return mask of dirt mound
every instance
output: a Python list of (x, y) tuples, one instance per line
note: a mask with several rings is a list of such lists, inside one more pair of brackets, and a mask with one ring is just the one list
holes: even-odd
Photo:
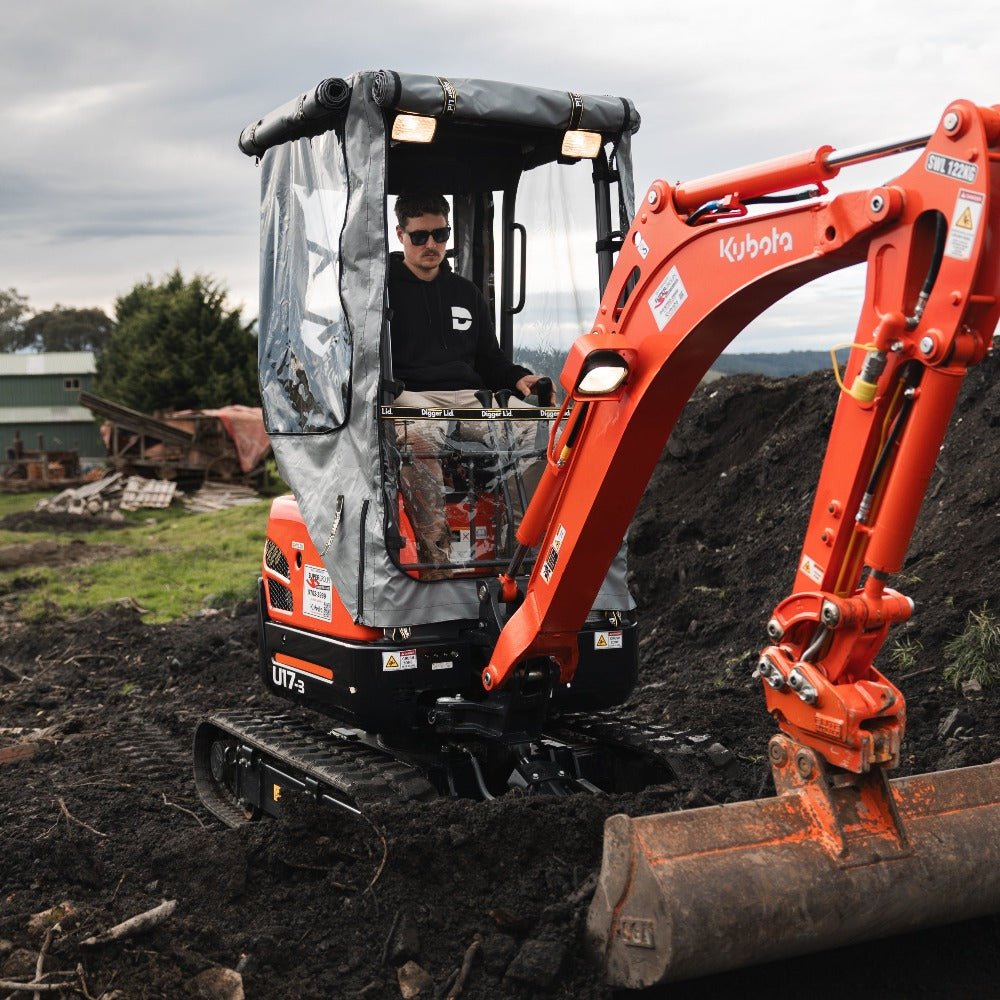
[[(485, 804), (454, 802), (385, 807), (364, 823), (341, 821), (299, 805), (282, 820), (225, 830), (197, 802), (189, 770), (194, 723), (210, 710), (267, 702), (256, 681), (256, 619), (248, 605), (174, 625), (148, 627), (132, 610), (115, 608), (80, 621), (0, 625), (0, 792), (4, 846), (0, 859), (0, 979), (30, 980), (47, 932), (29, 918), (67, 900), (75, 910), (48, 943), (46, 968), (63, 969), (93, 997), (161, 998), (204, 995), (206, 970), (237, 969), (249, 998), (399, 997), (401, 973), (412, 986), (423, 968), (432, 983), (419, 996), (440, 996), (467, 956), (472, 962), (464, 995), (492, 1000), (556, 996), (607, 998), (583, 952), (581, 929), (607, 814), (648, 813), (679, 805), (662, 789), (627, 798), (580, 797), (558, 800), (513, 796)], [(785, 381), (734, 375), (697, 392), (657, 467), (631, 531), (631, 582), (642, 612), (642, 677), (628, 708), (635, 715), (707, 732), (734, 751), (738, 764), (723, 786), (700, 790), (717, 801), (768, 794), (771, 782), (763, 757), (773, 728), (752, 671), (770, 612), (790, 588), (837, 394), (831, 375), (819, 374)], [(964, 627), (968, 610), (996, 600), (991, 574), (1000, 542), (1000, 479), (991, 473), (1000, 419), (999, 363), (991, 357), (970, 375), (898, 585), (917, 601), (917, 615), (900, 632), (916, 660), (882, 664), (908, 696), (909, 722), (902, 770), (918, 772), (1000, 758), (1000, 691), (955, 688), (943, 680), (944, 644)], [(994, 996), (1000, 966), (999, 919), (993, 918), (676, 986), (651, 996), (710, 998), (736, 996)], [(140, 935), (101, 945), (82, 942), (166, 899), (178, 901), (170, 919)]]
[(123, 547), (110, 543), (89, 544), (83, 540), (75, 539), (65, 545), (46, 538), (29, 543), (18, 543), (0, 546), (0, 569), (6, 570), (27, 567), (70, 565), (110, 559), (124, 551)]
[(76, 514), (64, 511), (23, 511), (9, 514), (0, 519), (0, 529), (11, 531), (77, 533), (108, 529), (116, 530), (126, 527), (127, 523), (121, 516), (115, 517), (104, 514)]

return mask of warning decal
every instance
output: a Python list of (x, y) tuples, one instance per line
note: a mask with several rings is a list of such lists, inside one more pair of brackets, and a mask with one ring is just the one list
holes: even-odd
[(383, 671), (410, 670), (417, 668), (417, 654), (415, 649), (397, 650), (382, 653)]
[(963, 189), (959, 191), (952, 217), (945, 254), (959, 260), (970, 260), (984, 207), (984, 194), (977, 192)]
[(658, 328), (661, 332), (689, 295), (675, 265), (668, 273), (660, 285), (647, 301), (653, 315)]
[(540, 574), (544, 582), (549, 583), (557, 563), (560, 549), (566, 534), (566, 529), (560, 524), (553, 539), (552, 544), (540, 571)]
[(823, 568), (808, 556), (803, 556), (800, 566), (800, 571), (814, 582), (818, 584), (822, 583), (823, 573)]
[(623, 642), (623, 633), (620, 631), (611, 631), (609, 632), (599, 632), (595, 633), (595, 650), (621, 649)]
[(303, 611), (304, 615), (328, 622), (332, 621), (332, 587), (330, 575), (324, 567), (305, 565), (303, 579)]

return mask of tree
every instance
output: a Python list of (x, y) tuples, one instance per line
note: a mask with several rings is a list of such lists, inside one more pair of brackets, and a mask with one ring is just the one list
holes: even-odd
[(256, 361), (256, 340), (252, 323), (244, 323), (240, 310), (225, 310), (225, 291), (211, 278), (198, 275), (186, 282), (178, 269), (157, 284), (150, 277), (116, 300), (116, 323), (103, 351), (97, 359), (96, 390), (101, 395), (143, 412), (213, 408), (229, 404), (260, 405)]
[(7, 352), (13, 352), (20, 349), (24, 325), (24, 318), (28, 311), (27, 298), (19, 293), (13, 287), (0, 291), (0, 351)]
[(107, 342), (113, 327), (111, 319), (99, 308), (79, 308), (65, 307), (57, 304), (50, 310), (37, 313), (23, 324), (20, 347), (35, 351), (93, 351), (99, 354)]

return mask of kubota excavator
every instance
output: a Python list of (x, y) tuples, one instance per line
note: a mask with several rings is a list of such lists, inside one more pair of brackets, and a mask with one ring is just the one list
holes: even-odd
[[(227, 822), (281, 810), (281, 796), (294, 790), (353, 813), (380, 795), (491, 797), (511, 787), (555, 793), (634, 789), (674, 776), (692, 760), (679, 735), (631, 727), (612, 713), (634, 686), (638, 660), (634, 604), (625, 585), (622, 539), (662, 449), (688, 398), (725, 346), (766, 307), (811, 279), (868, 260), (867, 288), (792, 592), (775, 607), (756, 669), (779, 733), (769, 745), (776, 797), (655, 816), (608, 819), (600, 878), (588, 919), (588, 937), (610, 985), (643, 987), (1000, 910), (1000, 763), (892, 780), (905, 725), (905, 697), (873, 664), (890, 626), (909, 619), (914, 605), (888, 583), (899, 570), (964, 374), (989, 350), (1000, 307), (1000, 108), (954, 101), (929, 136), (845, 151), (826, 146), (689, 183), (653, 182), (633, 214), (630, 141), (639, 117), (628, 100), (380, 71), (325, 82), (244, 130), (240, 147), (262, 161), (261, 384), (268, 426), (282, 473), (296, 494), (272, 505), (260, 587), (261, 679), (271, 692), (337, 720), (333, 728), (301, 713), (220, 712), (200, 725), (195, 738), (195, 778), (206, 805)], [(475, 281), (495, 307), (501, 347), (559, 343), (561, 333), (573, 331), (560, 379), (565, 401), (516, 414), (542, 428), (535, 457), (505, 445), (506, 398), (486, 395), (481, 410), (413, 413), (395, 406), (386, 297), (387, 197), (404, 190), (438, 190), (452, 198), (456, 270)], [(443, 465), (452, 538), (450, 579), (429, 578), (416, 548), (398, 470), (419, 458), (400, 431), (404, 420), (446, 420)], [(831, 196), (825, 185), (844, 167), (903, 152), (915, 154), (913, 165), (884, 186)], [(595, 257), (599, 304), (583, 321), (587, 298), (576, 295), (566, 233)], [(525, 464), (541, 456), (545, 468), (522, 519), (517, 517)], [(495, 448), (462, 436), (463, 423), (496, 422)]]

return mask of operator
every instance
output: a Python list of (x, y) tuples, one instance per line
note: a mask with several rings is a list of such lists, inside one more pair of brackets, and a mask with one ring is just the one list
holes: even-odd
[[(474, 390), (513, 390), (508, 407), (527, 406), (520, 397), (529, 396), (541, 377), (510, 361), (499, 347), (488, 305), (475, 284), (454, 273), (444, 255), (450, 234), (448, 202), (439, 194), (401, 195), (395, 202), (396, 232), (403, 252), (390, 254), (388, 285), (393, 376), (405, 386), (395, 400), (395, 405), (427, 408), (482, 408)], [(443, 446), (447, 423), (435, 420), (397, 421), (397, 434), (413, 456), (401, 468), (401, 487), (413, 525), (420, 561), (436, 564), (451, 562), (451, 539), (446, 517), (443, 475), (438, 455)], [(528, 421), (514, 425), (515, 449), (530, 450), (534, 444), (535, 429)], [(470, 421), (463, 424), (463, 435), (490, 444), (491, 428), (488, 421)], [(449, 575), (446, 569), (422, 572), (423, 579), (438, 579)]]

